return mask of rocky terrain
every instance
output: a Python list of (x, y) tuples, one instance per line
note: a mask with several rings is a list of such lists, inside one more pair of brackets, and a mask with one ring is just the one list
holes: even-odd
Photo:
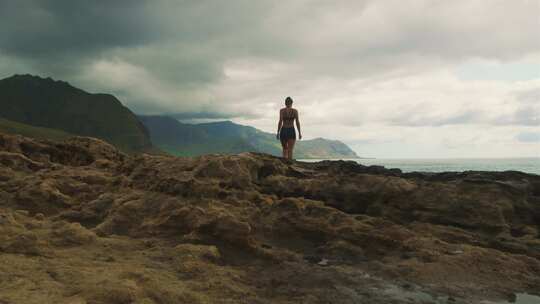
[(75, 137), (60, 143), (0, 134), (0, 303), (145, 303), (477, 303), (512, 299), (515, 293), (539, 294), (540, 290), (540, 176), (514, 172), (473, 172), (433, 174), (409, 173), (341, 161), (312, 163), (290, 162), (265, 154), (210, 155), (191, 158), (145, 155), (127, 156), (99, 139)]

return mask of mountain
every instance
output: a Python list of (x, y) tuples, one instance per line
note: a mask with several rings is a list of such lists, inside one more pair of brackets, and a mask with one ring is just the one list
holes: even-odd
[(11, 134), (17, 134), (38, 139), (43, 139), (59, 141), (65, 140), (75, 135), (59, 130), (41, 127), (37, 127), (17, 122), (11, 121), (6, 119), (0, 118), (0, 132)]
[[(173, 118), (165, 116), (139, 116), (139, 118), (149, 131), (153, 144), (171, 154), (185, 156), (192, 156), (211, 153), (226, 153), (231, 154), (250, 151), (261, 152), (281, 156), (281, 145), (274, 134), (264, 132), (253, 127), (236, 124), (230, 121), (196, 124), (190, 124), (182, 123)], [(356, 153), (343, 143), (339, 141), (317, 138), (317, 139), (297, 141), (295, 149), (295, 158), (357, 158)]]
[[(189, 124), (181, 123), (174, 118), (163, 116), (142, 116), (138, 117), (113, 96), (108, 94), (92, 94), (72, 86), (66, 82), (29, 75), (16, 75), (0, 80), (0, 130), (6, 133), (19, 134), (40, 139), (61, 140), (75, 135), (96, 137), (109, 142), (125, 152), (155, 152), (152, 143), (165, 151), (178, 156), (192, 156), (211, 153), (219, 153), (232, 154), (250, 151), (262, 152), (274, 155), (281, 155), (281, 145), (274, 135), (249, 126), (238, 125), (229, 121), (199, 124)], [(298, 141), (295, 150), (295, 158), (355, 158), (359, 156), (342, 142), (316, 138), (318, 139)]]
[(358, 158), (355, 152), (342, 142), (337, 140), (330, 140), (322, 138), (316, 138), (311, 140), (303, 140), (298, 142), (299, 148), (302, 153), (303, 157), (301, 158), (312, 158), (329, 159), (341, 157), (342, 158)]
[(58, 130), (77, 135), (96, 137), (110, 142), (125, 152), (139, 152), (153, 150), (148, 132), (133, 113), (111, 94), (92, 94), (72, 86), (66, 82), (29, 75), (16, 75), (11, 77), (0, 80), (0, 117), (15, 122), (32, 126)]

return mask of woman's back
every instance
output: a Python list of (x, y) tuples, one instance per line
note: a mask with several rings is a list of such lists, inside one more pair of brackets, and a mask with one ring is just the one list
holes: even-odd
[(294, 127), (294, 121), (297, 117), (297, 110), (291, 107), (281, 108), (281, 115), (283, 122), (283, 127)]

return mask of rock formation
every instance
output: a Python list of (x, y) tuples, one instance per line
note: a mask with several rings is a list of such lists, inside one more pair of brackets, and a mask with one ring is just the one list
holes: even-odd
[[(105, 142), (94, 138), (75, 137), (61, 143), (28, 139), (23, 137), (0, 134), (0, 303), (373, 303), (415, 303), (414, 296), (420, 295), (447, 300), (452, 303), (477, 303), (481, 300), (510, 298), (517, 292), (540, 293), (540, 176), (516, 172), (408, 173), (344, 161), (327, 161), (316, 163), (289, 162), (266, 154), (209, 155), (192, 158), (124, 154)], [(417, 303), (430, 303), (424, 299)]]

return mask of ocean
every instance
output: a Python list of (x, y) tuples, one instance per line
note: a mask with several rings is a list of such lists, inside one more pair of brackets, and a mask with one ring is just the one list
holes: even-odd
[[(405, 172), (419, 171), (420, 172), (434, 172), (457, 171), (465, 171), (469, 170), (480, 171), (504, 171), (511, 170), (518, 171), (540, 175), (540, 158), (472, 158), (428, 159), (375, 159), (343, 159), (346, 160), (352, 160), (366, 166), (373, 165), (380, 165), (389, 168), (398, 168)], [(297, 159), (300, 161), (312, 162), (324, 160), (322, 159)]]

